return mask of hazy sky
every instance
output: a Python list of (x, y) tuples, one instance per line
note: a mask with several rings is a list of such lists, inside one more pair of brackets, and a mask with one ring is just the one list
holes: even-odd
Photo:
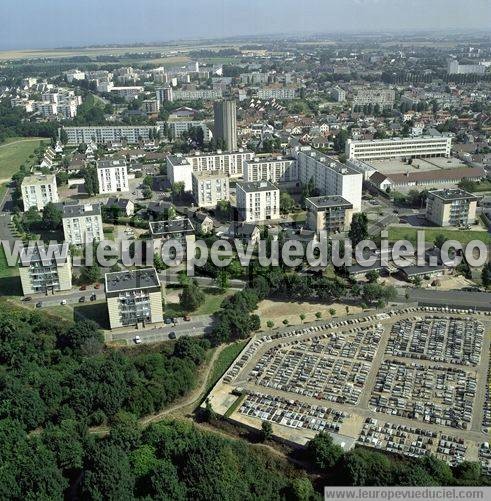
[(491, 0), (75, 0), (0, 0), (0, 49), (27, 48), (44, 48), (91, 44), (162, 41), (189, 38), (216, 38), (241, 35), (311, 32), (333, 33), (340, 32), (417, 29), (491, 29)]

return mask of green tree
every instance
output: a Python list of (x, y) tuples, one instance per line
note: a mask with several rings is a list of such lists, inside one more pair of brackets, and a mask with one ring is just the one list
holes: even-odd
[(307, 453), (310, 460), (320, 469), (324, 470), (331, 468), (339, 462), (343, 455), (343, 450), (341, 447), (334, 443), (330, 434), (326, 432), (322, 432), (307, 443)]
[(351, 240), (353, 248), (360, 242), (366, 239), (368, 235), (368, 219), (366, 213), (358, 213), (353, 215), (353, 217), (348, 235)]
[(289, 193), (282, 191), (280, 194), (280, 209), (281, 213), (285, 214), (289, 213), (293, 210), (295, 203), (293, 199)]
[(443, 234), (439, 234), (435, 237), (434, 244), (437, 248), (441, 249), (444, 244), (447, 240), (447, 239)]
[(491, 284), (491, 262), (487, 262), (484, 266), (481, 274), (482, 284), (484, 287), (488, 288)]
[(268, 421), (262, 421), (261, 428), (261, 437), (263, 441), (268, 440), (270, 439), (273, 433), (272, 424)]
[(180, 300), (180, 304), (183, 310), (189, 312), (196, 310), (205, 300), (205, 295), (194, 280), (187, 285), (185, 285), (182, 291), (179, 295)]
[(266, 323), (266, 324), (269, 329), (273, 329), (274, 325), (274, 322), (272, 320), (268, 320)]
[(86, 266), (82, 269), (80, 277), (80, 282), (83, 284), (92, 284), (101, 280), (102, 276), (100, 268), (98, 264), (94, 262), (94, 264), (90, 266)]
[(51, 202), (50, 202), (43, 208), (42, 223), (44, 229), (53, 231), (59, 229), (62, 223), (62, 211)]
[(94, 167), (88, 167), (84, 170), (83, 174), (85, 190), (90, 197), (99, 193), (99, 182), (97, 173), (97, 169)]

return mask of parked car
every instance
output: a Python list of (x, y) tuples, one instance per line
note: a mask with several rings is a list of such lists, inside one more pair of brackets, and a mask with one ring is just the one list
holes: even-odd
[(172, 323), (172, 319), (168, 317), (167, 316), (164, 320), (164, 323), (167, 324), (167, 325)]
[(80, 288), (81, 291), (85, 291), (87, 287), (85, 286), (87, 285), (82, 285)]
[(28, 302), (32, 300), (32, 297), (26, 296), (28, 297), (25, 297), (21, 300), (24, 302)]
[(86, 300), (85, 296), (83, 296), (79, 298), (79, 303), (84, 303)]
[(43, 304), (42, 302), (38, 302), (37, 304), (36, 302), (36, 308), (40, 308), (44, 305)]
[(191, 321), (191, 317), (188, 315), (186, 315), (183, 317), (184, 321)]
[(100, 283), (96, 283), (94, 286), (95, 289), (99, 289), (101, 286), (101, 284)]
[(90, 297), (90, 301), (95, 301), (97, 298), (96, 294), (94, 293), (92, 293)]
[(65, 305), (67, 304), (67, 300), (66, 299), (62, 299), (60, 303), (61, 305)]
[(172, 330), (169, 334), (169, 339), (174, 340), (172, 339), (176, 339), (176, 333), (173, 331)]
[(141, 336), (135, 336), (134, 339), (135, 344), (141, 344), (142, 342), (141, 338), (139, 337)]

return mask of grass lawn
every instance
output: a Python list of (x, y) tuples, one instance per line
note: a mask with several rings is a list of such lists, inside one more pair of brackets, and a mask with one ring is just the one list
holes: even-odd
[(230, 366), (245, 346), (249, 340), (243, 340), (230, 345), (223, 349), (219, 355), (209, 375), (206, 392), (207, 393), (209, 392)]
[[(230, 290), (221, 293), (218, 289), (208, 288), (204, 289), (205, 294), (205, 299), (200, 307), (191, 313), (193, 315), (211, 315), (219, 310), (224, 299), (234, 294), (236, 291)], [(164, 316), (182, 316), (187, 313), (187, 312), (182, 309), (179, 304), (173, 303), (167, 303), (164, 308)]]
[(22, 164), (29, 160), (29, 157), (43, 141), (48, 141), (47, 139), (39, 138), (27, 138), (18, 137), (14, 138), (10, 138), (4, 143), (0, 144), (0, 179), (10, 179), (13, 174), (17, 172)]
[(487, 180), (484, 180), (476, 184), (476, 187), (471, 191), (476, 192), (480, 192), (491, 191), (491, 181)]
[(423, 230), (417, 228), (407, 227), (389, 227), (389, 241), (403, 240), (407, 240), (416, 245), (417, 231), (425, 231), (425, 242), (433, 242), (438, 235), (444, 235), (447, 239), (456, 240), (463, 244), (466, 244), (473, 240), (480, 240), (487, 244), (491, 244), (491, 234), (485, 231), (467, 230), (457, 230), (441, 228), (426, 228)]
[(5, 252), (3, 246), (0, 245), (0, 278), (11, 277), (16, 276), (18, 275), (18, 271), (17, 267), (9, 267), (7, 263)]

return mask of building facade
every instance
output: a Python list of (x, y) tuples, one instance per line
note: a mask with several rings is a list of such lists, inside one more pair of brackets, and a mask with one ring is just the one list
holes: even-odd
[(67, 144), (71, 146), (77, 146), (82, 143), (88, 144), (92, 142), (99, 144), (103, 144), (111, 142), (120, 142), (124, 140), (130, 144), (134, 144), (140, 141), (148, 141), (150, 138), (150, 131), (154, 131), (156, 127), (139, 125), (140, 126), (83, 126), (63, 127), (67, 134), (68, 140)]
[(275, 185), (268, 181), (259, 181), (255, 182), (249, 182), (237, 183), (236, 190), (237, 210), (241, 219), (247, 222), (257, 222), (271, 220), (278, 220), (280, 217), (280, 191)]
[(46, 205), (51, 202), (56, 204), (59, 200), (55, 174), (36, 174), (34, 175), (25, 177), (21, 184), (21, 188), (24, 210), (27, 211), (32, 207), (34, 207), (38, 210), (43, 210)]
[(219, 171), (192, 172), (192, 192), (197, 205), (202, 208), (212, 208), (216, 207), (219, 201), (229, 201), (230, 197), (229, 180), (229, 176)]
[(280, 183), (299, 182), (298, 168), (296, 160), (292, 158), (285, 158), (281, 157), (273, 158), (263, 158), (257, 157), (244, 162), (244, 182), (259, 181), (269, 181), (275, 184)]
[(426, 219), (440, 227), (453, 226), (459, 227), (474, 224), (476, 217), (477, 197), (460, 189), (442, 189), (429, 192), (427, 197), (426, 214)]
[(389, 107), (393, 107), (395, 100), (395, 91), (391, 89), (358, 89), (355, 94), (353, 98), (353, 106), (361, 106), (370, 105), (374, 106), (378, 105), (381, 109)]
[(104, 240), (103, 227), (100, 204), (83, 204), (79, 205), (65, 205), (63, 208), (63, 214), (62, 221), (65, 241), (70, 244), (75, 245), (80, 245)]
[(305, 202), (307, 210), (307, 224), (308, 228), (318, 233), (321, 231), (326, 231), (329, 233), (337, 233), (347, 231), (351, 223), (353, 212), (353, 204), (339, 196), (334, 195), (332, 196), (323, 196), (306, 198)]
[(20, 255), (19, 266), (19, 274), (24, 295), (42, 293), (47, 294), (59, 291), (71, 290), (72, 286), (72, 278), (71, 259), (67, 245), (56, 244), (56, 246), (45, 247), (44, 251), (40, 252), (38, 247), (30, 248), (24, 248)]
[(318, 151), (311, 149), (301, 149), (296, 153), (297, 157), (300, 182), (305, 185), (312, 183), (321, 195), (337, 195), (342, 197), (352, 204), (354, 212), (360, 212), (361, 206), (363, 175), (348, 165), (339, 162), (333, 158), (329, 157)]
[(129, 190), (127, 167), (126, 160), (122, 158), (115, 159), (111, 158), (99, 160), (97, 164), (97, 172), (99, 184), (99, 194), (103, 194), (121, 192), (128, 192)]
[(375, 160), (395, 158), (434, 157), (440, 156), (449, 157), (451, 150), (452, 141), (451, 137), (439, 136), (422, 136), (413, 138), (395, 138), (375, 140), (347, 140), (345, 152), (349, 159), (355, 158), (361, 160)]
[(154, 267), (129, 271), (110, 273), (105, 274), (105, 289), (109, 321), (111, 329), (128, 326), (144, 325), (163, 322), (162, 290), (160, 280)]

